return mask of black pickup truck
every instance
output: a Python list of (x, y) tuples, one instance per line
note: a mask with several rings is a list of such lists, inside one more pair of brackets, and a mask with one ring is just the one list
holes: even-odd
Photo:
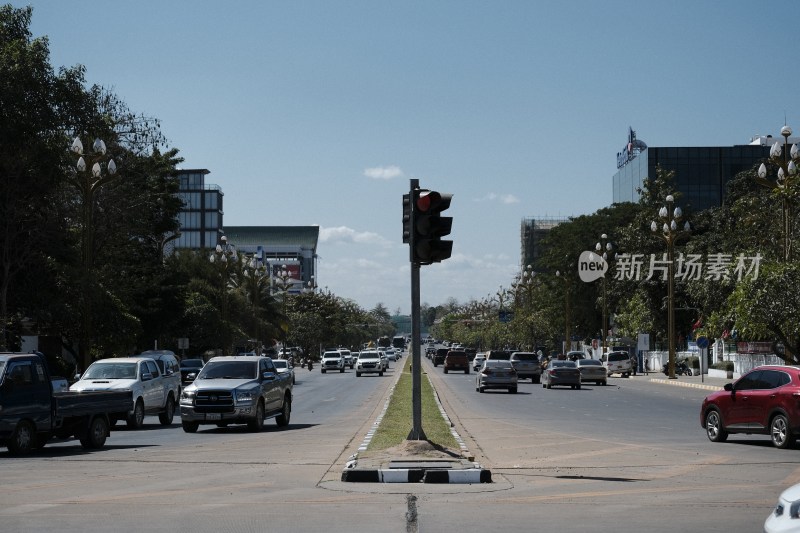
[(130, 411), (133, 407), (131, 391), (77, 392), (54, 392), (45, 358), (39, 353), (17, 353), (1, 352), (0, 357), (0, 444), (5, 445), (12, 454), (24, 454), (43, 447), (51, 437), (66, 438), (75, 436), (86, 450), (102, 448), (110, 431), (109, 413)]

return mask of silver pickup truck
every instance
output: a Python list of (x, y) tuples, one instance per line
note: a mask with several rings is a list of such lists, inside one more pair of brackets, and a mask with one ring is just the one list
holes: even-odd
[(261, 431), (266, 418), (274, 418), (279, 428), (288, 425), (290, 420), (293, 384), (289, 373), (279, 373), (270, 358), (258, 356), (235, 356), (231, 357), (214, 357), (208, 361), (191, 384), (183, 389), (180, 399), (180, 409), (183, 430), (188, 433), (196, 432), (200, 424), (214, 424), (221, 428), (231, 424), (246, 424), (251, 431)]

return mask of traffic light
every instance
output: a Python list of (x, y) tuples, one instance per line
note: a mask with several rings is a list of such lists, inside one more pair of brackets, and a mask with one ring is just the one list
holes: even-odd
[(411, 194), (403, 194), (403, 243), (409, 244), (411, 240), (411, 234), (413, 225), (412, 216), (412, 201)]
[(413, 193), (411, 198), (413, 207), (412, 220), (414, 231), (411, 255), (412, 262), (422, 264), (430, 264), (443, 261), (451, 256), (453, 242), (449, 240), (442, 240), (441, 237), (450, 234), (452, 226), (452, 217), (441, 217), (441, 213), (449, 208), (451, 201), (452, 195), (435, 191), (419, 190)]

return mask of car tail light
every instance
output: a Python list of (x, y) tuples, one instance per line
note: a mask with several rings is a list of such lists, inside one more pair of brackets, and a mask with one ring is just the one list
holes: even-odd
[(482, 370), (482, 374), (489, 375), (490, 375), (493, 373), (491, 369), (490, 368), (486, 368)]
[(512, 366), (509, 370), (509, 372), (512, 376), (513, 375), (517, 373), (515, 368), (513, 367)]

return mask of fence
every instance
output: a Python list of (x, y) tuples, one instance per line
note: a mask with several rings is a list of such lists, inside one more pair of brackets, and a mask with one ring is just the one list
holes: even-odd
[[(786, 364), (784, 360), (774, 354), (734, 353), (729, 352), (722, 354), (720, 361), (732, 361), (734, 365), (734, 375), (739, 376), (759, 366), (766, 365), (782, 365)], [(644, 360), (649, 364), (647, 368), (649, 372), (659, 372), (668, 361), (669, 356), (668, 351), (649, 351), (643, 352)], [(699, 356), (699, 352), (687, 351), (676, 352), (676, 362), (694, 356)]]

